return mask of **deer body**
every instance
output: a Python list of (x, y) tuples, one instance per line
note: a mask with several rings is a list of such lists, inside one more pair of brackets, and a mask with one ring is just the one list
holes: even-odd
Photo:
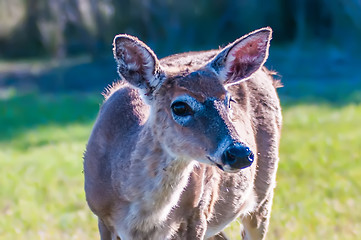
[(267, 56), (271, 30), (266, 27), (239, 40), (220, 51), (213, 51), (175, 55), (159, 60), (145, 44), (130, 36), (118, 35), (114, 42), (114, 53), (123, 82), (115, 85), (109, 90), (90, 137), (84, 157), (85, 190), (88, 203), (93, 212), (98, 216), (101, 239), (222, 239), (222, 229), (239, 216), (245, 228), (244, 237), (248, 239), (264, 239), (269, 221), (278, 160), (278, 146), (281, 122), (280, 106), (271, 75), (262, 66)]

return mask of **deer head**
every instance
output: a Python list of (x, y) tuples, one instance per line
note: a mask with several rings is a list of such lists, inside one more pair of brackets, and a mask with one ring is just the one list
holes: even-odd
[[(237, 122), (241, 121), (242, 113), (238, 104), (233, 104), (232, 96), (226, 89), (231, 85), (239, 84), (250, 78), (252, 74), (262, 67), (268, 56), (269, 44), (272, 32), (270, 28), (264, 28), (253, 32), (239, 39), (222, 49), (212, 60), (203, 62), (204, 64), (189, 71), (185, 70), (184, 66), (179, 66), (178, 70), (171, 71), (161, 64), (151, 49), (142, 42), (135, 38), (127, 35), (117, 35), (114, 40), (114, 55), (118, 65), (118, 71), (122, 79), (138, 90), (146, 103), (150, 105), (151, 113), (148, 121), (151, 126), (154, 136), (164, 150), (176, 159), (194, 159), (203, 163), (215, 165), (227, 172), (235, 172), (250, 166), (254, 160), (254, 155), (251, 149), (245, 144)], [(235, 120), (232, 114), (232, 108), (237, 108), (238, 113)]]

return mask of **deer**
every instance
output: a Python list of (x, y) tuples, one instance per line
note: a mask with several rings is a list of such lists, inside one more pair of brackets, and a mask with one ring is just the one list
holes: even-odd
[(113, 52), (121, 80), (107, 88), (84, 154), (84, 171), (86, 200), (91, 210), (98, 218), (99, 233), (102, 240), (120, 240), (206, 239), (227, 239), (224, 229), (237, 218), (241, 223), (243, 239), (265, 239), (269, 224), (279, 158), (279, 144), (282, 120), (280, 103), (277, 92), (278, 85), (273, 73), (263, 65), (268, 57), (272, 31), (269, 26), (252, 32), (217, 50), (182, 53), (159, 59), (147, 45), (135, 37), (124, 34), (116, 35), (113, 42)]

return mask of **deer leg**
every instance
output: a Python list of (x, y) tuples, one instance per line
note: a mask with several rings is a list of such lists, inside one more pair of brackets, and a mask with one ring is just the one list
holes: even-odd
[(100, 234), (101, 240), (112, 240), (112, 235), (111, 233), (103, 222), (99, 217), (98, 220), (98, 226)]
[(273, 195), (273, 191), (271, 191), (265, 199), (258, 206), (255, 210), (255, 211), (246, 216), (242, 218), (242, 224), (243, 222), (244, 229), (242, 233), (243, 240), (260, 240), (265, 239), (266, 234), (267, 232), (270, 219), (270, 215), (271, 211)]
[(207, 223), (205, 217), (201, 217), (203, 218), (198, 219), (198, 221), (192, 221), (190, 226), (188, 226), (186, 237), (185, 239), (204, 239), (205, 232)]
[(188, 220), (183, 222), (179, 228), (177, 233), (173, 236), (172, 240), (189, 239), (199, 240), (204, 239), (205, 234), (207, 227), (207, 222), (206, 217), (199, 206), (198, 208), (195, 208), (193, 214), (187, 219)]
[(219, 232), (218, 234), (214, 236), (207, 239), (208, 240), (229, 240), (224, 232)]

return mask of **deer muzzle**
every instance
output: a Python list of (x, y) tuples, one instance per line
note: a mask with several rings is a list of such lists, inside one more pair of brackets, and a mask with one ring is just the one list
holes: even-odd
[(229, 167), (234, 170), (238, 170), (246, 168), (252, 165), (252, 164), (254, 160), (254, 155), (252, 151), (247, 146), (242, 143), (233, 143), (223, 152), (222, 157), (222, 163), (225, 165), (231, 166)]

